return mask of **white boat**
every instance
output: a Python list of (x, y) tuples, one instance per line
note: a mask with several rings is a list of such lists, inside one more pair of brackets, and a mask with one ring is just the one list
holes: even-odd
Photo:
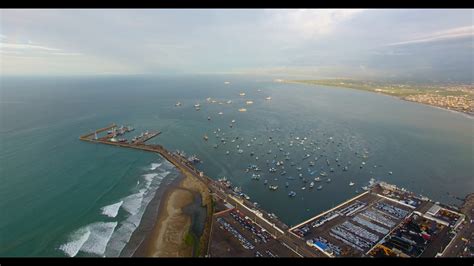
[(199, 108), (200, 106), (200, 104), (198, 103), (194, 105), (194, 107)]
[(278, 186), (276, 185), (270, 185), (269, 188), (270, 190), (274, 191), (278, 189)]
[(269, 96), (264, 99), (268, 100), (271, 100), (272, 98)]
[(231, 83), (229, 81), (225, 81), (225, 82), (223, 83), (227, 85)]
[(303, 190), (304, 190), (307, 188), (305, 187), (300, 188)]
[(237, 120), (232, 120), (231, 123), (235, 123), (236, 121)]
[(220, 112), (217, 114), (222, 115), (223, 115), (223, 112)]
[(240, 112), (245, 112), (248, 110), (245, 108), (241, 108), (237, 110)]
[(181, 106), (182, 104), (179, 102), (178, 102), (174, 105), (177, 107)]
[(329, 177), (326, 182), (329, 183), (331, 182), (331, 179)]
[(323, 188), (321, 184), (320, 186), (317, 187), (317, 190), (321, 190)]
[(316, 181), (317, 182), (321, 181), (320, 177), (319, 176), (313, 179)]
[(244, 96), (247, 95), (243, 92), (239, 93), (240, 96)]
[(353, 186), (355, 183), (354, 182), (350, 182), (349, 185), (349, 186)]
[(309, 188), (313, 188), (314, 186), (314, 182), (311, 182), (309, 186)]
[(250, 100), (249, 100), (245, 102), (247, 103), (245, 104), (250, 105), (254, 103), (254, 102)]
[(208, 136), (206, 135), (203, 136), (204, 140), (208, 141), (206, 140), (208, 140)]

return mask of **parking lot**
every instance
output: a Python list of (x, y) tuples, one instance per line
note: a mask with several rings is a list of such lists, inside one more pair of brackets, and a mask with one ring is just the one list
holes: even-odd
[(211, 239), (211, 245), (209, 253), (211, 257), (298, 257), (295, 253), (286, 247), (277, 239), (253, 222), (241, 212), (235, 209), (225, 211), (215, 214), (214, 217)]

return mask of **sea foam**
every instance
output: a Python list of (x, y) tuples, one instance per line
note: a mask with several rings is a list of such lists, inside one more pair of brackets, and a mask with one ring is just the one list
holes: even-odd
[(117, 215), (120, 208), (123, 203), (123, 201), (122, 201), (106, 206), (102, 207), (101, 209), (103, 214), (109, 217), (115, 218)]
[(90, 224), (77, 230), (71, 234), (70, 241), (64, 244), (59, 247), (67, 256), (73, 257), (77, 255), (79, 251), (99, 255), (103, 255), (106, 249), (108, 243), (113, 233), (116, 226), (117, 226), (117, 222), (98, 222), (96, 223)]

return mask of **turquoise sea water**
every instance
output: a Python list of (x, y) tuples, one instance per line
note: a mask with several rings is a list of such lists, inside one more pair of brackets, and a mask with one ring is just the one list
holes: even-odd
[[(116, 256), (138, 224), (142, 213), (157, 187), (164, 185), (178, 175), (177, 171), (155, 154), (81, 142), (78, 135), (114, 123), (135, 126), (137, 134), (144, 130), (159, 130), (163, 133), (152, 141), (173, 150), (178, 149), (197, 156), (204, 161), (197, 167), (213, 178), (227, 177), (254, 200), (291, 226), (352, 196), (373, 177), (390, 182), (442, 202), (457, 203), (448, 193), (461, 197), (474, 191), (474, 160), (473, 119), (463, 115), (372, 93), (348, 89), (276, 83), (266, 77), (220, 76), (187, 76), (181, 77), (8, 78), (2, 78), (0, 92), (0, 256)], [(244, 171), (250, 163), (261, 168), (259, 181), (251, 180), (252, 172)], [(310, 189), (309, 183), (323, 171), (329, 175)], [(280, 186), (273, 193), (264, 184), (265, 179), (271, 184)], [(292, 200), (287, 195), (290, 189), (298, 193)], [(284, 161), (284, 170), (275, 165), (274, 161)], [(279, 169), (273, 174), (268, 171), (270, 166)], [(201, 111), (194, 110), (195, 103), (200, 103)], [(246, 108), (248, 112), (239, 112), (238, 108)], [(246, 100), (252, 100), (254, 104), (246, 105)], [(217, 103), (205, 101), (209, 97)], [(182, 107), (174, 107), (179, 100)], [(206, 133), (209, 141), (202, 140)], [(236, 120), (231, 129), (231, 120)], [(323, 189), (315, 190), (321, 184)]]

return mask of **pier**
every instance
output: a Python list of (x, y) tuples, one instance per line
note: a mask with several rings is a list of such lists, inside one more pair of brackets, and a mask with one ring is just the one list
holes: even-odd
[[(260, 208), (233, 189), (230, 183), (212, 179), (197, 169), (191, 159), (186, 158), (182, 153), (169, 151), (162, 145), (145, 143), (162, 133), (160, 131), (144, 132), (130, 141), (124, 138), (115, 139), (134, 129), (129, 127), (117, 127), (116, 123), (81, 136), (78, 139), (86, 142), (140, 150), (158, 153), (176, 167), (182, 173), (197, 179), (207, 187), (212, 199), (223, 202), (227, 209), (211, 214), (210, 232), (206, 241), (208, 255), (225, 256), (230, 254), (222, 251), (222, 246), (229, 248), (240, 248), (240, 243), (219, 238), (222, 232), (211, 232), (223, 230), (217, 223), (223, 223), (238, 231), (241, 237), (246, 235), (250, 239), (255, 238), (229, 214), (236, 212), (271, 236), (269, 242), (255, 244), (255, 255), (246, 249), (240, 250), (248, 256), (266, 254), (270, 256), (326, 257), (365, 256), (377, 257), (382, 256), (404, 256), (413, 257), (437, 255), (443, 256), (444, 251), (436, 254), (440, 250), (448, 250), (452, 252), (451, 243), (457, 241), (462, 234), (457, 234), (452, 238), (448, 233), (450, 228), (455, 230), (465, 219), (465, 215), (440, 206), (428, 199), (418, 197), (413, 194), (383, 182), (375, 183), (366, 191), (328, 210), (290, 228), (275, 216)], [(428, 243), (416, 243), (423, 246), (423, 253), (392, 249), (393, 243), (392, 237), (396, 232), (404, 232), (408, 220), (416, 227), (425, 227), (438, 228)], [(106, 131), (108, 135), (99, 137), (98, 134)], [(218, 243), (210, 245), (214, 238)], [(376, 221), (379, 225), (371, 223), (371, 219)], [(372, 233), (361, 227), (372, 229)], [(345, 231), (352, 230), (350, 234)]]

